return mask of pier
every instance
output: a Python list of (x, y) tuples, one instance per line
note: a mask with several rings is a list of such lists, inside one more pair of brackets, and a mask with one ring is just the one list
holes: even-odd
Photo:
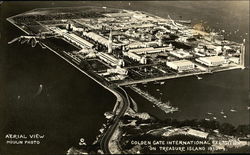
[(168, 102), (163, 102), (158, 99), (157, 99), (153, 96), (146, 92), (145, 92), (139, 88), (134, 85), (129, 85), (128, 87), (130, 88), (137, 93), (155, 105), (162, 110), (167, 114), (168, 113), (172, 113), (179, 110), (178, 109), (178, 108), (170, 106), (170, 103)]

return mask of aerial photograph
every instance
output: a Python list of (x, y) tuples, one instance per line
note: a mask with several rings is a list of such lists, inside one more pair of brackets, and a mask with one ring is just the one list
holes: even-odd
[(141, 1), (127, 1), (0, 1), (0, 8), (0, 155), (71, 155), (94, 154), (232, 154), (250, 154), (250, 101), (249, 38), (249, 0), (225, 0)]

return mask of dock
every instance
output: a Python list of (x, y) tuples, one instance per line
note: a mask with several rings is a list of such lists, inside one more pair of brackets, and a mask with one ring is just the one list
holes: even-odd
[(134, 85), (129, 85), (128, 87), (130, 88), (137, 93), (149, 101), (162, 110), (167, 114), (170, 113), (174, 113), (172, 112), (178, 111), (178, 108), (174, 107), (171, 106), (169, 102), (163, 102), (158, 99), (157, 99), (153, 96), (137, 87)]

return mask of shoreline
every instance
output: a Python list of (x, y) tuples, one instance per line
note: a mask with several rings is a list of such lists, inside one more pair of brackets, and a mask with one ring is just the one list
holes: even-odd
[[(124, 102), (125, 102), (123, 98), (124, 98), (121, 93), (120, 94), (117, 90), (109, 88), (109, 87), (103, 84), (99, 81), (93, 77), (91, 76), (80, 68), (64, 57), (58, 53), (48, 46), (46, 44), (42, 43), (47, 49), (51, 51), (58, 56), (70, 64), (85, 75), (90, 78), (96, 82), (104, 88), (110, 92), (116, 97), (116, 101), (114, 107), (114, 111), (115, 109), (115, 107), (121, 107), (121, 109), (126, 109), (124, 110), (119, 110), (119, 114), (116, 115), (118, 116), (114, 119), (115, 121), (115, 123), (109, 127), (108, 131), (105, 133), (101, 141), (103, 141), (103, 147), (108, 147), (103, 149), (105, 153), (110, 153), (109, 148), (109, 141), (113, 135), (113, 134), (117, 127), (119, 122), (119, 118), (126, 112), (129, 106), (130, 105), (125, 105)], [(7, 18), (7, 22), (8, 21), (12, 24), (19, 28), (20, 30), (24, 32), (28, 35), (30, 35), (29, 33), (17, 25), (9, 18)], [(128, 97), (126, 91), (119, 86), (116, 87), (120, 89), (125, 92), (127, 99)], [(119, 104), (117, 103), (123, 103), (119, 106), (116, 106)]]
[(238, 65), (240, 66), (235, 66), (228, 68), (221, 69), (215, 70), (211, 72), (206, 71), (202, 72), (195, 73), (191, 73), (179, 75), (166, 76), (151, 78), (141, 80), (137, 80), (125, 82), (121, 82), (120, 84), (118, 83), (119, 86), (124, 86), (136, 84), (142, 83), (146, 83), (156, 81), (172, 79), (181, 78), (185, 77), (201, 75), (208, 74), (212, 74), (214, 73), (226, 71), (238, 69), (243, 69), (242, 66)]

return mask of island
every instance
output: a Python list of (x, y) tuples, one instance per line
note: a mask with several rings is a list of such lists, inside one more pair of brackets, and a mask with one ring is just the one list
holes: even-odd
[[(161, 122), (147, 113), (139, 113), (136, 102), (127, 94), (126, 89), (130, 89), (142, 96), (167, 114), (172, 113), (179, 110), (178, 107), (174, 107), (168, 102), (163, 102), (139, 88), (136, 84), (146, 83), (154, 81), (164, 84), (164, 80), (189, 76), (195, 76), (199, 79), (201, 79), (200, 75), (236, 69), (245, 69), (245, 41), (234, 42), (228, 40), (220, 33), (206, 30), (202, 24), (198, 24), (194, 26), (190, 26), (191, 21), (187, 20), (173, 20), (169, 15), (167, 19), (146, 12), (102, 7), (66, 7), (62, 8), (45, 8), (35, 9), (6, 19), (27, 34), (16, 38), (9, 42), (9, 44), (18, 41), (22, 44), (27, 43), (34, 47), (38, 45), (51, 51), (66, 61), (81, 72), (115, 95), (117, 99), (112, 112), (105, 113), (108, 122), (100, 130), (100, 134), (91, 147), (82, 144), (80, 148), (69, 148), (68, 154), (80, 153), (79, 154), (92, 152), (110, 154), (153, 153), (157, 151), (161, 153), (171, 153), (175, 151), (200, 152), (208, 151), (212, 152), (230, 150), (233, 146), (244, 147), (248, 145), (247, 138), (247, 131), (237, 135), (231, 135), (227, 132), (221, 133), (225, 127), (220, 131), (216, 130), (218, 126), (215, 121), (204, 120), (203, 122), (184, 122), (170, 120)], [(223, 139), (231, 142), (219, 144), (215, 142)], [(174, 142), (177, 140), (185, 139), (187, 141), (183, 141)], [(247, 127), (241, 127), (242, 130)]]

